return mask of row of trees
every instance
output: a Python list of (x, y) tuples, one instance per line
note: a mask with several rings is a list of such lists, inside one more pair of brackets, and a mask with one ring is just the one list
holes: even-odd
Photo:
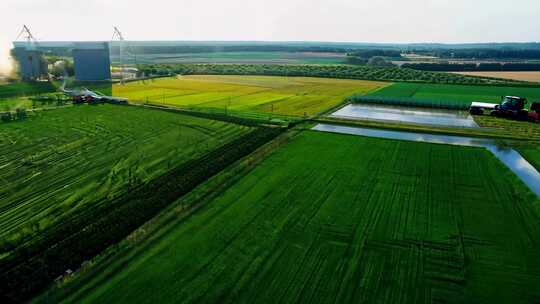
[(20, 120), (23, 120), (27, 118), (27, 113), (25, 109), (17, 108), (15, 112), (8, 111), (0, 114), (0, 119), (3, 122), (8, 122)]
[(193, 74), (204, 75), (258, 75), (281, 76), (297, 76), (371, 80), (388, 81), (402, 81), (436, 83), (455, 84), (478, 84), (511, 83), (512, 81), (497, 80), (446, 73), (441, 73), (403, 68), (391, 67), (362, 66), (344, 65), (263, 65), (241, 64), (230, 65), (210, 64), (187, 64), (159, 65), (154, 64), (150, 65), (140, 65), (139, 69), (149, 75), (170, 75), (174, 74), (183, 75), (189, 75)]

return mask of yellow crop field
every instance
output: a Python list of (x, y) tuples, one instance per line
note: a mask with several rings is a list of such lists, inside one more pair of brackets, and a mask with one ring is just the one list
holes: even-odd
[(347, 97), (353, 94), (364, 94), (388, 85), (389, 83), (369, 81), (299, 77), (249, 76), (223, 76), (206, 75), (202, 76), (182, 76), (133, 82), (122, 85), (118, 84), (113, 86), (113, 95), (127, 98), (132, 102), (147, 102), (184, 107), (226, 108), (233, 110), (242, 110), (257, 111), (299, 116), (316, 114), (339, 104)]
[(494, 71), (492, 72), (458, 72), (458, 74), (469, 76), (492, 77), (506, 79), (523, 81), (536, 82), (540, 82), (540, 72), (536, 71), (511, 72), (504, 71), (500, 72)]

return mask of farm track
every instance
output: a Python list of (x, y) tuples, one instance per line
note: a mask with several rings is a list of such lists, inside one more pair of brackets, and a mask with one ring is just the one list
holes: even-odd
[(87, 278), (91, 287), (80, 294), (76, 290), (65, 302), (127, 302), (142, 298), (150, 300), (193, 303), (286, 302), (338, 303), (379, 301), (384, 303), (477, 302), (528, 302), (540, 299), (536, 286), (540, 283), (540, 264), (535, 257), (540, 253), (538, 215), (526, 187), (487, 151), (480, 149), (385, 140), (310, 132), (309, 130), (275, 153), (224, 193), (163, 236), (154, 244), (126, 262), (120, 270), (98, 284)]

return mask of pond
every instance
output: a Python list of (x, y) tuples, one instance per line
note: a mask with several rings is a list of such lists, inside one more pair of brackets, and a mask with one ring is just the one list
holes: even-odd
[(479, 127), (468, 112), (455, 110), (435, 109), (410, 107), (382, 105), (366, 104), (350, 104), (331, 114), (332, 117), (351, 119), (366, 119), (371, 120), (394, 121), (418, 124), (443, 126), (462, 127)]
[(514, 149), (497, 145), (495, 141), (491, 139), (487, 139), (455, 136), (428, 134), (409, 132), (396, 131), (373, 129), (332, 125), (328, 124), (319, 124), (311, 129), (319, 131), (363, 136), (380, 138), (404, 140), (411, 141), (431, 143), (435, 143), (486, 148), (491, 152), (523, 181), (536, 195), (540, 197), (540, 173)]

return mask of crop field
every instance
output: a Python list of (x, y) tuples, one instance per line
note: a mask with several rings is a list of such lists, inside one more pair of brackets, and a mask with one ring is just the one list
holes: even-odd
[(531, 146), (520, 148), (518, 148), (519, 152), (523, 157), (527, 159), (528, 162), (532, 164), (540, 173), (540, 145), (538, 146)]
[(113, 85), (113, 95), (129, 98), (131, 102), (148, 102), (185, 107), (224, 108), (232, 110), (247, 110), (299, 116), (316, 114), (339, 104), (347, 97), (354, 93), (364, 94), (388, 84), (370, 81), (291, 77), (251, 76), (209, 76), (183, 76), (128, 83), (124, 85)]
[(450, 85), (432, 84), (402, 83), (397, 83), (371, 93), (370, 96), (391, 97), (399, 97), (412, 98), (420, 100), (442, 100), (450, 102), (469, 104), (474, 101), (497, 103), (501, 102), (501, 96), (510, 95), (524, 97), (528, 98), (530, 102), (535, 101), (540, 101), (540, 87), (536, 88), (524, 87), (509, 87), (487, 86)]
[(0, 84), (0, 98), (6, 98), (18, 96), (29, 96), (37, 94), (50, 92), (54, 92), (56, 89), (51, 83), (47, 82), (38, 82), (34, 83), (24, 82), (18, 82), (16, 83)]
[(247, 132), (250, 128), (211, 120), (140, 108), (105, 105), (95, 106), (78, 106), (32, 114), (25, 121), (0, 123), (0, 238), (1, 251), (0, 257), (23, 240), (29, 238), (74, 212), (92, 208), (124, 193), (135, 187), (167, 172), (171, 167), (176, 166), (192, 158), (202, 155)]
[[(341, 53), (303, 52), (249, 52), (222, 52), (200, 53), (155, 54), (139, 54), (137, 57), (137, 63), (156, 64), (198, 63), (240, 64), (325, 64), (341, 64), (345, 63), (346, 55)], [(118, 55), (112, 57), (114, 63), (119, 63)]]
[(505, 79), (534, 82), (540, 82), (540, 71), (525, 71), (523, 72), (458, 72), (458, 74), (469, 76), (490, 77)]
[(264, 302), (361, 303), (532, 303), (540, 301), (540, 255), (538, 200), (509, 170), (485, 149), (396, 141), (306, 131), (273, 154), (218, 197), (187, 219), (173, 223), (154, 239), (130, 249), (118, 258), (110, 259), (104, 272), (82, 275), (78, 289), (72, 290), (65, 302), (88, 303), (152, 302), (167, 303), (260, 303)]
[(31, 100), (23, 98), (11, 98), (9, 99), (0, 99), (0, 112), (3, 112), (12, 111), (18, 108), (25, 109), (27, 109), (32, 108), (32, 104), (33, 104)]
[(475, 121), (479, 126), (492, 129), (509, 134), (519, 135), (530, 140), (540, 142), (540, 123), (534, 123), (523, 121), (517, 121), (513, 120), (494, 117), (487, 115), (483, 115), (479, 116), (474, 116)]

